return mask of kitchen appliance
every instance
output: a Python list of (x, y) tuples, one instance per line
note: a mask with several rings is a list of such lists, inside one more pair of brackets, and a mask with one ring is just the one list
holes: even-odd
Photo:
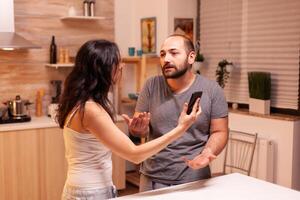
[(17, 95), (14, 100), (7, 101), (8, 109), (10, 117), (11, 116), (17, 118), (17, 117), (21, 117), (27, 115), (27, 106), (31, 104), (28, 100), (23, 100), (20, 95)]
[(17, 95), (14, 100), (10, 100), (4, 103), (7, 106), (1, 108), (0, 124), (9, 123), (27, 122), (31, 120), (31, 118), (29, 114), (28, 115), (28, 111), (27, 107), (32, 104), (27, 100), (23, 100), (20, 95)]
[(40, 47), (27, 40), (15, 32), (14, 19), (14, 7), (13, 0), (1, 0), (0, 3), (0, 48), (4, 50), (22, 49), (33, 48), (40, 48)]
[(60, 80), (51, 80), (50, 82), (52, 86), (52, 95), (51, 102), (48, 107), (48, 116), (52, 118), (54, 120), (56, 115), (57, 107), (58, 109), (58, 104), (61, 93), (61, 89), (62, 81)]
[(25, 115), (25, 116), (15, 118), (11, 117), (4, 117), (0, 118), (0, 124), (14, 123), (18, 123), (27, 122), (31, 121), (31, 117), (29, 115)]

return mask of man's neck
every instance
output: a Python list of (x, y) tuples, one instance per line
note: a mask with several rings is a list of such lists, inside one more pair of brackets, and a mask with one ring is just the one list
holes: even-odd
[(173, 92), (177, 94), (181, 93), (187, 90), (193, 83), (196, 77), (196, 75), (191, 71), (187, 71), (184, 75), (178, 78), (174, 79), (167, 79), (168, 86), (169, 86), (172, 91)]

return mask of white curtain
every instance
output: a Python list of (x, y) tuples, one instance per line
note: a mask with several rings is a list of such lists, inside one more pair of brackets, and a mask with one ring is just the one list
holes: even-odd
[(200, 72), (204, 75), (215, 80), (215, 71), (219, 61), (226, 59), (234, 64), (234, 68), (224, 89), (228, 102), (248, 103), (249, 98), (247, 72), (250, 71), (260, 71), (271, 72), (272, 83), (271, 102), (271, 107), (283, 108), (298, 109), (299, 71), (300, 21), (300, 0), (202, 0), (200, 16), (201, 30), (200, 38), (201, 44), (201, 51), (204, 55), (206, 59), (204, 69)]

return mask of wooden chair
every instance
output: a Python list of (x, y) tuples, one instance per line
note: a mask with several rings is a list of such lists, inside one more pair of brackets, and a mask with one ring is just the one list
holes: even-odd
[(256, 144), (257, 140), (257, 133), (253, 134), (230, 130), (229, 133), (229, 139), (227, 145), (225, 149), (225, 155), (223, 168), (223, 172), (214, 174), (212, 174), (213, 177), (230, 173), (238, 172), (249, 176), (250, 174), (253, 158)]

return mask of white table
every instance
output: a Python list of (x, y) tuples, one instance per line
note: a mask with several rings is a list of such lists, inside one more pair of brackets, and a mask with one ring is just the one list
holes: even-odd
[(122, 200), (133, 199), (154, 200), (152, 199), (161, 200), (190, 200), (194, 199), (201, 200), (201, 199), (206, 200), (300, 200), (300, 192), (264, 181), (251, 177), (236, 173), (226, 175), (205, 180), (198, 181), (180, 185), (170, 187), (147, 192), (140, 193), (132, 195), (125, 196), (116, 198)]

